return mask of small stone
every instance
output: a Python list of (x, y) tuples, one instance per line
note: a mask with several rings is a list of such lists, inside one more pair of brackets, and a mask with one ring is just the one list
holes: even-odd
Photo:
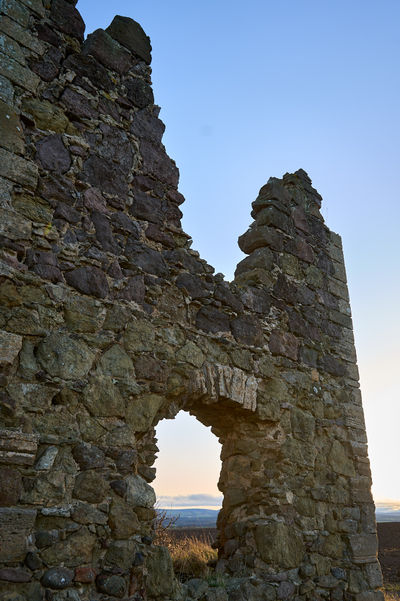
[(146, 273), (165, 278), (167, 278), (169, 273), (168, 267), (160, 251), (151, 248), (146, 245), (129, 238), (125, 248), (125, 254), (130, 260), (135, 267), (139, 267)]
[[(67, 57), (63, 65), (77, 74), (80, 84), (85, 90), (89, 87), (83, 78), (86, 78), (97, 88), (109, 91), (113, 85), (112, 81), (105, 67), (98, 62), (94, 57), (80, 53), (74, 53)], [(115, 117), (119, 119), (118, 111), (117, 110)], [(114, 108), (114, 103), (110, 103), (113, 108)]]
[(110, 482), (111, 487), (115, 492), (117, 494), (121, 497), (124, 498), (126, 494), (127, 489), (127, 485), (125, 481), (123, 480), (115, 480)]
[(288, 211), (291, 200), (291, 196), (287, 189), (282, 184), (277, 178), (270, 178), (267, 183), (260, 190), (257, 199), (252, 203), (254, 216), (262, 209), (269, 206), (274, 205), (274, 201), (279, 203), (278, 206), (284, 210)]
[(246, 254), (250, 254), (257, 249), (265, 247), (268, 247), (280, 252), (283, 248), (283, 244), (282, 235), (274, 228), (267, 226), (262, 226), (258, 227), (252, 226), (246, 233), (239, 237), (238, 242), (240, 249)]
[(123, 339), (124, 346), (128, 352), (134, 353), (153, 350), (155, 343), (155, 327), (150, 323), (142, 319), (131, 319), (128, 323)]
[(53, 465), (58, 454), (58, 448), (55, 446), (48, 446), (45, 450), (41, 455), (37, 461), (35, 465), (35, 469), (39, 471), (46, 470), (50, 470)]
[(150, 105), (154, 104), (154, 97), (152, 89), (146, 82), (139, 78), (133, 78), (126, 81), (125, 85), (127, 92), (127, 98), (132, 102), (134, 106), (138, 107), (139, 109), (143, 109)]
[(149, 595), (154, 597), (161, 596), (168, 598), (172, 596), (172, 592), (174, 588), (175, 579), (171, 557), (166, 547), (159, 546), (153, 548), (152, 553), (147, 556), (145, 564), (147, 569), (146, 584), (146, 588)]
[(117, 298), (126, 300), (130, 301), (134, 301), (139, 304), (143, 304), (145, 298), (146, 288), (145, 288), (143, 276), (134, 276), (129, 278), (128, 277), (126, 284), (122, 290), (117, 294)]
[(65, 107), (67, 112), (75, 117), (80, 118), (90, 119), (96, 117), (96, 112), (86, 97), (76, 92), (70, 88), (66, 88), (61, 97), (61, 102)]
[(128, 186), (125, 174), (120, 166), (95, 154), (90, 154), (84, 163), (81, 178), (89, 183), (100, 191), (108, 194), (117, 196), (122, 200), (120, 208), (124, 206), (123, 200), (128, 196)]
[(288, 581), (284, 581), (279, 584), (277, 591), (277, 598), (283, 601), (287, 601), (289, 599), (294, 595), (296, 588), (294, 584), (292, 582)]
[(108, 486), (102, 475), (94, 471), (84, 471), (77, 475), (73, 492), (74, 497), (89, 503), (100, 503), (104, 499)]
[(74, 581), (79, 582), (84, 584), (88, 584), (94, 582), (96, 577), (96, 571), (90, 566), (83, 566), (75, 568), (75, 572)]
[(258, 346), (263, 346), (264, 342), (264, 338), (261, 325), (258, 319), (252, 316), (241, 316), (231, 321), (231, 330), (236, 340), (247, 345)]
[(99, 417), (103, 417), (124, 416), (125, 410), (125, 402), (111, 376), (95, 376), (90, 381), (83, 391), (83, 403), (92, 415)]
[(135, 368), (136, 374), (138, 381), (143, 380), (150, 380), (156, 382), (165, 382), (167, 378), (167, 368), (165, 364), (161, 361), (151, 356), (147, 355), (143, 355), (138, 358), (135, 362)]
[(43, 564), (38, 554), (33, 552), (28, 552), (25, 558), (25, 563), (28, 568), (33, 571), (41, 569), (43, 566)]
[(8, 506), (17, 505), (22, 491), (22, 479), (18, 470), (2, 466), (0, 469), (0, 506)]
[(22, 127), (18, 117), (13, 109), (6, 103), (0, 100), (0, 129), (2, 133), (0, 140), (0, 145), (11, 152), (22, 153), (24, 149), (24, 144), (22, 134)]
[(105, 456), (103, 451), (94, 445), (90, 445), (85, 443), (80, 443), (73, 448), (72, 453), (74, 459), (78, 464), (81, 470), (85, 470), (89, 469), (100, 468), (104, 466), (105, 460)]
[(56, 590), (60, 590), (66, 588), (72, 583), (74, 575), (73, 571), (66, 568), (59, 568), (55, 567), (47, 570), (44, 574), (41, 580), (42, 585)]
[(120, 473), (130, 473), (136, 470), (138, 461), (138, 454), (136, 450), (130, 449), (132, 450), (128, 450), (122, 451), (118, 454), (116, 461), (116, 466)]
[(85, 28), (85, 24), (81, 16), (78, 11), (72, 3), (65, 0), (52, 0), (51, 7), (51, 17), (57, 29), (67, 34), (78, 38), (78, 39), (83, 41), (83, 39)]
[(179, 275), (176, 280), (176, 285), (180, 288), (186, 291), (190, 296), (193, 299), (208, 298), (211, 294), (211, 288), (201, 277), (184, 272)]
[(293, 568), (297, 567), (303, 558), (304, 550), (304, 544), (299, 534), (282, 522), (272, 522), (267, 524), (261, 524), (256, 527), (255, 533), (255, 537), (258, 550), (263, 560), (267, 563), (278, 566), (281, 568)]
[(193, 342), (189, 341), (182, 347), (179, 350), (176, 354), (176, 359), (190, 364), (198, 368), (204, 363), (205, 357), (203, 353), (199, 347)]
[(221, 332), (225, 332), (225, 333), (230, 331), (229, 320), (228, 316), (221, 311), (212, 307), (206, 306), (208, 307), (202, 307), (197, 314), (196, 319), (196, 326), (201, 329), (207, 332), (214, 333)]
[(127, 488), (126, 498), (128, 503), (134, 506), (153, 508), (156, 501), (155, 491), (144, 479), (137, 475), (131, 475), (126, 478)]
[(103, 512), (89, 504), (83, 503), (79, 503), (73, 507), (72, 519), (80, 524), (98, 524), (105, 525), (108, 520), (107, 514)]
[(109, 294), (109, 289), (107, 279), (103, 271), (96, 267), (80, 267), (65, 274), (65, 278), (68, 284), (84, 294), (92, 295), (98, 298), (104, 298)]
[(13, 102), (14, 96), (14, 92), (13, 87), (10, 81), (4, 77), (0, 75), (0, 98), (5, 102), (8, 104), (12, 104)]
[(54, 332), (49, 335), (39, 344), (37, 352), (37, 357), (43, 369), (51, 375), (65, 379), (78, 379), (84, 377), (87, 373), (92, 365), (94, 356), (91, 350), (81, 341), (74, 339), (63, 333)]
[(140, 57), (149, 65), (151, 61), (151, 51), (150, 38), (145, 33), (139, 23), (130, 18), (117, 15), (106, 29), (107, 33), (134, 54)]
[(10, 332), (0, 330), (0, 364), (12, 364), (15, 358), (16, 358), (22, 347), (22, 336), (17, 335)]
[(275, 355), (281, 355), (286, 356), (294, 360), (297, 360), (298, 354), (299, 342), (297, 338), (290, 333), (284, 332), (277, 330), (273, 330), (271, 333), (269, 344), (270, 351)]
[(140, 141), (140, 150), (143, 161), (143, 173), (154, 177), (175, 188), (178, 186), (179, 176), (179, 171), (174, 161), (170, 159), (161, 145), (156, 145), (144, 139)]
[(30, 582), (31, 578), (31, 574), (25, 570), (21, 568), (14, 568), (10, 567), (8, 568), (4, 568), (0, 569), (0, 580), (17, 583), (23, 583)]
[(22, 105), (22, 110), (33, 117), (37, 128), (44, 130), (50, 130), (59, 133), (65, 132), (69, 123), (68, 119), (62, 110), (48, 101), (46, 100), (39, 100), (35, 98), (24, 98)]
[(36, 145), (38, 158), (43, 168), (52, 171), (63, 173), (69, 170), (71, 163), (71, 157), (62, 140), (61, 136), (58, 134), (54, 134), (41, 139)]
[(30, 161), (24, 159), (4, 149), (0, 148), (0, 176), (7, 178), (7, 179), (15, 182), (19, 185), (25, 185), (31, 189), (36, 189), (38, 178), (38, 169), (37, 165)]
[(140, 531), (140, 524), (136, 514), (132, 507), (121, 499), (115, 498), (112, 503), (109, 516), (109, 524), (113, 532), (115, 538), (119, 540), (122, 539), (127, 539)]
[[(10, 57), (2, 53), (0, 55), (0, 76), (4, 76), (13, 83), (32, 93), (36, 93), (37, 88), (40, 81), (39, 77), (31, 70), (22, 66), (16, 61)], [(3, 2), (1, 6), (4, 7), (5, 3)], [(11, 5), (11, 1), (7, 4)], [(13, 4), (16, 5), (15, 1)]]
[(107, 216), (102, 212), (97, 211), (93, 211), (91, 216), (96, 232), (96, 237), (99, 242), (101, 246), (105, 251), (110, 252), (114, 254), (120, 254), (121, 249), (114, 238), (110, 222)]
[(120, 598), (124, 596), (126, 588), (126, 583), (124, 579), (120, 576), (116, 575), (104, 574), (100, 574), (96, 579), (96, 585), (99, 592), (105, 593)]
[(132, 57), (130, 53), (110, 36), (107, 32), (101, 29), (98, 29), (88, 36), (83, 45), (82, 51), (85, 54), (91, 55), (106, 67), (118, 72), (120, 74), (126, 73), (132, 65)]

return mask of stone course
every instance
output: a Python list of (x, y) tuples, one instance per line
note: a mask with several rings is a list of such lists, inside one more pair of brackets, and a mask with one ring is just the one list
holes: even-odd
[[(382, 597), (370, 474), (341, 238), (327, 229), (320, 212), (321, 199), (304, 170), (267, 181), (252, 206), (253, 223), (238, 241), (247, 257), (238, 264), (233, 282), (229, 283), (191, 248), (191, 238), (181, 228), (179, 172), (161, 142), (164, 129), (151, 89), (151, 43), (137, 22), (117, 15), (106, 31), (97, 30), (84, 39), (84, 24), (72, 0), (0, 0), (0, 378), (0, 601), (105, 601), (110, 599), (169, 601), (196, 599), (212, 601), (314, 601), (379, 601)], [(162, 419), (172, 419), (183, 408), (212, 429), (222, 445), (219, 487), (225, 499), (218, 520), (217, 587), (199, 578), (181, 584), (174, 576), (168, 550), (154, 544), (154, 461), (157, 451), (154, 426)]]

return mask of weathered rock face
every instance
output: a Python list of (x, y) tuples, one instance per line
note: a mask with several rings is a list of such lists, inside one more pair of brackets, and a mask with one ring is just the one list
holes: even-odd
[[(248, 257), (238, 264), (234, 283), (225, 282), (193, 251), (180, 223), (182, 197), (177, 190), (178, 170), (161, 143), (164, 128), (153, 100), (150, 77), (150, 42), (140, 26), (129, 18), (116, 17), (106, 31), (98, 30), (83, 41), (84, 24), (72, 0), (14, 0), (0, 2), (0, 230), (1, 248), (0, 281), (0, 422), (0, 599), (36, 600), (155, 599), (261, 600), (318, 599), (367, 601), (380, 598), (374, 508), (345, 274), (340, 238), (327, 229), (319, 212), (321, 199), (304, 170), (268, 181), (253, 204), (254, 222), (238, 242)], [(172, 418), (183, 408), (211, 427), (222, 444), (222, 469), (219, 486), (225, 497), (219, 517), (219, 570), (225, 574), (226, 591), (195, 580), (183, 586), (175, 580), (167, 550), (152, 544), (154, 512), (154, 427), (161, 418)]]

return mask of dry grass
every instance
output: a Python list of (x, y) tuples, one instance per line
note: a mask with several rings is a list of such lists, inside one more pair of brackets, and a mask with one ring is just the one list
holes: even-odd
[(170, 551), (176, 575), (181, 578), (198, 577), (205, 577), (209, 575), (210, 571), (209, 563), (214, 563), (217, 559), (217, 551), (210, 546), (209, 542), (200, 538), (192, 537), (187, 537), (175, 541)]
[(400, 584), (385, 583), (383, 589), (385, 600), (386, 601), (400, 601)]
[(155, 531), (156, 533), (155, 544), (161, 545), (167, 547), (171, 556), (176, 576), (182, 580), (195, 577), (207, 577), (211, 573), (210, 564), (216, 563), (217, 557), (217, 551), (211, 547), (209, 537), (202, 535), (197, 536), (193, 535), (180, 537), (174, 536), (173, 527), (177, 519), (168, 518), (165, 512), (159, 510), (155, 523)]

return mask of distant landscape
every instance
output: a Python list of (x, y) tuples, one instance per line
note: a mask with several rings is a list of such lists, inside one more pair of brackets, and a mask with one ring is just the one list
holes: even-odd
[[(171, 508), (162, 510), (168, 518), (177, 519), (172, 526), (176, 528), (215, 528), (219, 509), (187, 508)], [(400, 522), (400, 504), (386, 503), (376, 503), (376, 519), (378, 523), (387, 522)]]

